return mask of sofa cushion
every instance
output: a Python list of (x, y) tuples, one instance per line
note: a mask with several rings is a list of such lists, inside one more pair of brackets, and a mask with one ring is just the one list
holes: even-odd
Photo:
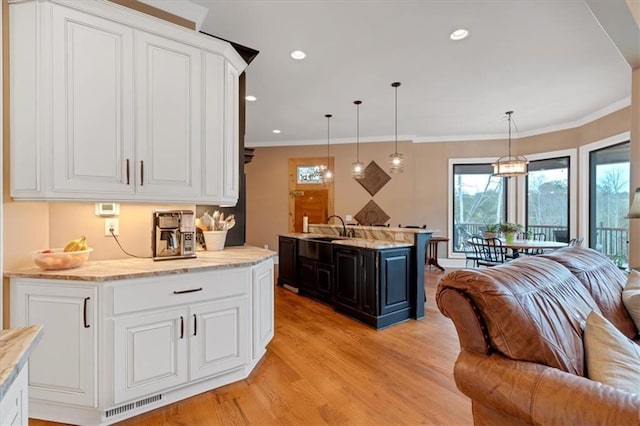
[(625, 336), (605, 318), (596, 312), (591, 312), (587, 318), (584, 333), (585, 354), (588, 378), (599, 382), (640, 395), (640, 346)]
[(575, 374), (584, 375), (584, 354), (581, 325), (591, 311), (600, 309), (586, 289), (569, 270), (557, 262), (537, 256), (530, 256), (488, 269), (452, 271), (441, 279), (438, 291), (442, 292), (449, 288), (459, 291), (472, 300), (485, 324), (492, 349), (512, 359), (541, 363)]
[(623, 301), (626, 308), (633, 320), (638, 330), (640, 330), (640, 272), (632, 271), (628, 278), (625, 288), (622, 294)]
[(582, 247), (567, 247), (541, 256), (555, 261), (563, 265), (572, 272), (593, 297), (603, 315), (627, 337), (632, 338), (637, 334), (637, 329), (622, 301), (622, 293), (627, 281), (627, 275), (618, 268), (607, 256), (593, 249)]

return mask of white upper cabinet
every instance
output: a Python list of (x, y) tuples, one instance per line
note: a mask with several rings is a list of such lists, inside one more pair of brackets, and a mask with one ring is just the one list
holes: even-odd
[(237, 202), (239, 176), (238, 87), (239, 75), (247, 65), (229, 43), (174, 25), (110, 2), (63, 0), (9, 0), (10, 25), (11, 195), (16, 199), (155, 202), (199, 202), (230, 204)]
[(172, 195), (174, 199), (189, 198), (196, 201), (201, 193), (201, 133), (200, 129), (202, 120), (201, 107), (201, 51), (195, 47), (150, 34), (136, 33), (136, 99), (137, 135), (136, 178), (138, 191), (147, 194)]
[(133, 30), (117, 23), (65, 8), (54, 8), (52, 22), (53, 98), (53, 163), (53, 190), (62, 192), (97, 191), (108, 193), (133, 193), (134, 184), (127, 185), (127, 161), (133, 159), (134, 131), (132, 66), (133, 50)]

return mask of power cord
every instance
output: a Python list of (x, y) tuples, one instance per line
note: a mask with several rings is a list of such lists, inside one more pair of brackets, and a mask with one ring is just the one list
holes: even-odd
[(114, 229), (110, 229), (110, 232), (112, 236), (113, 237), (120, 248), (125, 254), (131, 257), (143, 259), (148, 259), (152, 257), (150, 256), (139, 256), (128, 253), (122, 246), (119, 241), (113, 230)]

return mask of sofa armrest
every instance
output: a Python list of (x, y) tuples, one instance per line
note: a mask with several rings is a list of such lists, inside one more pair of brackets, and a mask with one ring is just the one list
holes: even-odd
[(488, 356), (466, 351), (462, 351), (457, 359), (454, 370), (455, 381), (459, 389), (474, 401), (528, 424), (543, 424), (636, 425), (640, 424), (640, 395), (632, 394), (592, 380), (540, 364), (512, 360), (499, 354)]

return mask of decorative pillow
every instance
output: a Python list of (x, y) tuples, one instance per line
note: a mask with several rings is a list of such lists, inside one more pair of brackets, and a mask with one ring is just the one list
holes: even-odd
[(590, 379), (633, 393), (640, 395), (640, 346), (625, 336), (606, 319), (595, 311), (588, 315), (584, 332), (584, 343), (587, 372)]
[(635, 324), (639, 332), (640, 330), (640, 272), (633, 270), (630, 274), (622, 294), (623, 302), (628, 312)]

